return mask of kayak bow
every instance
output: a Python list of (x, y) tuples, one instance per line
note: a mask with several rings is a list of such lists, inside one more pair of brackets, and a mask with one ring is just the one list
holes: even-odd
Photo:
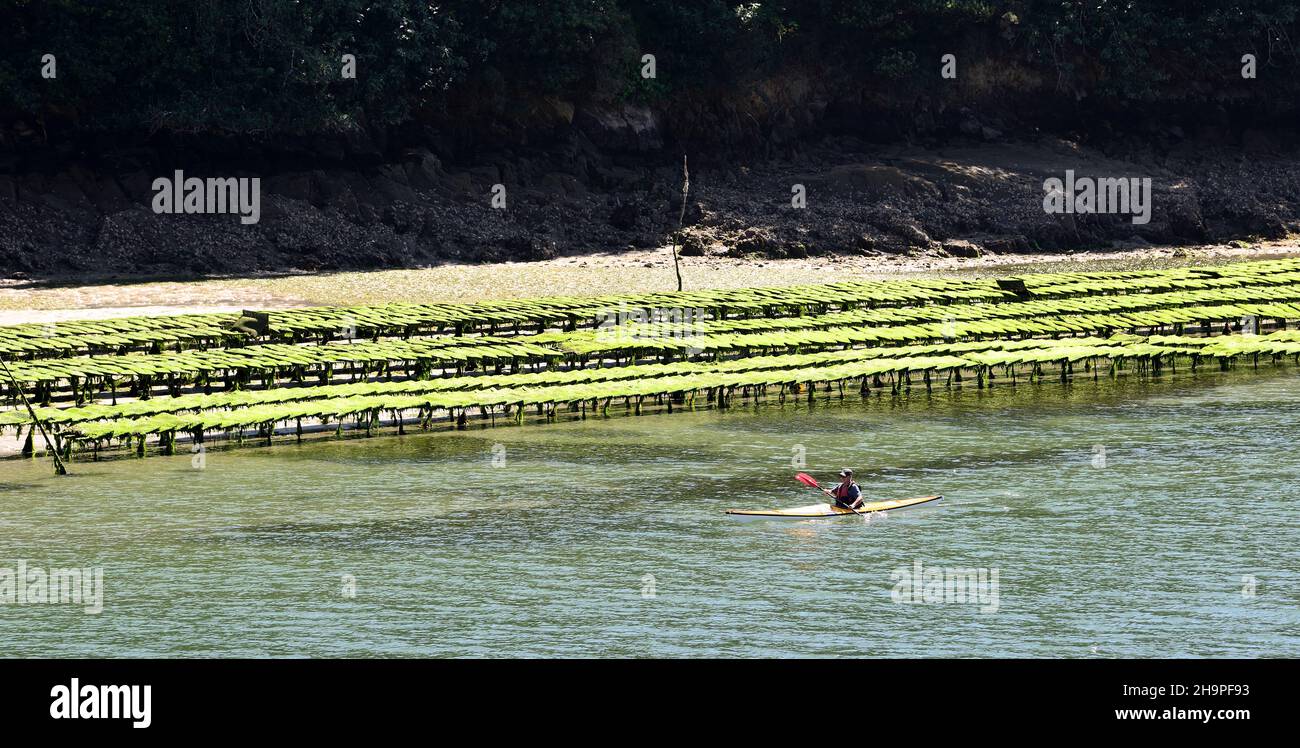
[[(725, 511), (727, 515), (742, 519), (791, 519), (800, 520), (830, 518), (856, 514), (853, 510), (825, 503), (785, 509), (759, 510), (742, 510), (734, 509)], [(895, 510), (940, 501), (943, 495), (931, 495), (920, 497), (889, 500), (865, 503), (857, 510), (862, 513), (866, 513)]]

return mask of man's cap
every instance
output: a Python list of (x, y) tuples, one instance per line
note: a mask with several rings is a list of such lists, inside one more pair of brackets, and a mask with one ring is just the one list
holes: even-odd
[(847, 468), (843, 468), (839, 473), (839, 476), (846, 477), (854, 475), (852, 469)]

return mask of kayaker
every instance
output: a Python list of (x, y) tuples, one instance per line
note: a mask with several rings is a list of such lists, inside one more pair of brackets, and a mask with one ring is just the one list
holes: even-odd
[(862, 505), (863, 501), (860, 488), (853, 478), (853, 470), (844, 467), (839, 473), (842, 481), (830, 491), (835, 500), (836, 504), (845, 508), (856, 509)]

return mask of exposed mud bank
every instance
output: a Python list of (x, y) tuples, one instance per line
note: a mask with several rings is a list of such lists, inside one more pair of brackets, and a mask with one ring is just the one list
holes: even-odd
[[(1284, 141), (1250, 130), (1228, 145), (1175, 131), (1158, 144), (1099, 150), (1051, 136), (1011, 139), (977, 118), (959, 119), (952, 138), (927, 138), (922, 145), (876, 145), (849, 135), (824, 135), (806, 144), (767, 127), (768, 139), (742, 156), (676, 142), (662, 117), (644, 109), (584, 110), (552, 101), (550, 140), (480, 152), (454, 149), (440, 156), (441, 146), (400, 144), (356, 136), (256, 144), (230, 141), (174, 142), (166, 147), (109, 148), (97, 158), (41, 159), (9, 157), (0, 172), (0, 277), (47, 280), (256, 274), (266, 272), (425, 267), (438, 264), (541, 260), (576, 253), (654, 248), (669, 243), (680, 208), (682, 151), (691, 165), (683, 254), (778, 258), (843, 255), (981, 256), (1281, 239), (1300, 230), (1300, 156)], [(181, 167), (188, 176), (261, 177), (261, 221), (244, 226), (236, 215), (172, 215), (153, 212), (151, 180)], [(1128, 215), (1051, 215), (1043, 210), (1044, 180), (1067, 172), (1100, 177), (1150, 177), (1153, 195), (1150, 223), (1134, 224)], [(493, 208), (493, 185), (504, 185), (505, 209)], [(803, 185), (807, 207), (792, 207), (794, 185)]]

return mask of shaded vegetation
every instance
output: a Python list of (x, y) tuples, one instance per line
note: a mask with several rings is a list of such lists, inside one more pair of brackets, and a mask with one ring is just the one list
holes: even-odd
[[(468, 99), (508, 102), (520, 96), (655, 102), (685, 91), (726, 87), (793, 69), (811, 70), (887, 93), (904, 80), (922, 92), (942, 90), (937, 61), (943, 53), (959, 53), (964, 73), (986, 63), (1020, 71), (1018, 92), (1107, 107), (1170, 103), (1201, 104), (1234, 101), (1270, 111), (1293, 111), (1297, 100), (1295, 32), (1299, 4), (1285, 0), (1230, 2), (1159, 0), (1136, 3), (1058, 1), (987, 2), (972, 0), (808, 0), (762, 3), (601, 0), (452, 0), (435, 4), (413, 0), (320, 0), (316, 2), (121, 0), (87, 3), (70, 0), (17, 0), (0, 9), (7, 42), (0, 51), (0, 124), (19, 122), (46, 143), (65, 133), (123, 130), (254, 133), (348, 130), (359, 125), (393, 125), (447, 114), (449, 104)], [(1240, 57), (1247, 52), (1258, 56), (1259, 79), (1242, 86)], [(652, 82), (639, 77), (639, 58), (644, 51), (656, 54), (659, 77)], [(354, 81), (340, 76), (342, 54), (355, 54), (359, 73)], [(57, 79), (42, 79), (40, 60), (47, 53), (57, 57)]]

